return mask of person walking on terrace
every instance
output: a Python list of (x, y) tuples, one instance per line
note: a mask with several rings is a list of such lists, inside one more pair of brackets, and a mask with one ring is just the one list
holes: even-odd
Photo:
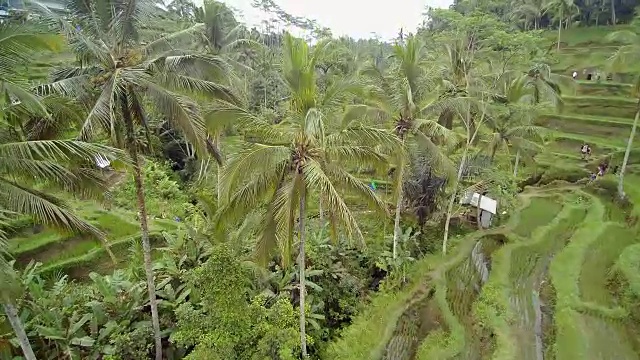
[(581, 151), (581, 157), (584, 161), (587, 158), (590, 153), (590, 148), (588, 144), (586, 143), (584, 143), (581, 148), (580, 153)]

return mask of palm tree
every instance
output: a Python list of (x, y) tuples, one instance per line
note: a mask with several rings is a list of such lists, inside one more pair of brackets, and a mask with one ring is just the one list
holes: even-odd
[[(355, 84), (348, 79), (334, 83), (323, 93), (319, 93), (316, 83), (316, 63), (327, 44), (322, 42), (312, 49), (302, 40), (287, 34), (284, 39), (283, 59), (281, 69), (290, 93), (288, 107), (283, 120), (276, 125), (262, 121), (242, 108), (221, 108), (221, 112), (235, 113), (238, 118), (251, 119), (253, 143), (231, 159), (222, 171), (223, 196), (225, 200), (216, 217), (219, 226), (232, 224), (248, 212), (257, 208), (262, 210), (262, 231), (256, 246), (256, 254), (264, 263), (275, 248), (279, 248), (282, 261), (287, 266), (292, 254), (296, 216), (299, 240), (298, 247), (300, 331), (302, 357), (307, 357), (306, 336), (305, 298), (306, 290), (305, 261), (307, 202), (314, 195), (322, 199), (333, 237), (337, 239), (337, 226), (343, 226), (349, 238), (365, 241), (355, 218), (342, 196), (348, 192), (364, 199), (377, 208), (385, 209), (384, 202), (349, 170), (369, 165), (376, 166), (385, 165), (385, 158), (374, 150), (373, 144), (391, 148), (398, 145), (396, 138), (387, 131), (374, 129), (360, 125), (355, 116), (358, 108), (347, 107), (339, 120), (330, 116), (341, 108), (345, 97)], [(265, 208), (258, 207), (264, 202)]]
[[(113, 149), (93, 146), (79, 142), (45, 142), (36, 140), (51, 140), (62, 131), (60, 124), (68, 124), (74, 120), (81, 111), (75, 104), (54, 96), (42, 98), (34, 94), (24, 72), (15, 70), (31, 63), (34, 55), (49, 51), (56, 51), (61, 48), (62, 38), (58, 34), (52, 33), (46, 24), (34, 22), (27, 25), (0, 24), (0, 101), (0, 120), (4, 120), (2, 126), (5, 131), (0, 141), (6, 152), (0, 156), (5, 163), (0, 169), (0, 176), (14, 181), (18, 179), (39, 180), (46, 179), (45, 172), (37, 176), (38, 172), (49, 167), (50, 181), (62, 189), (86, 195), (102, 195), (100, 189), (103, 185), (100, 174), (91, 169), (95, 157), (113, 154)], [(94, 227), (74, 217), (75, 229), (83, 229), (83, 233), (99, 238), (114, 264), (117, 262), (103, 233)], [(10, 166), (42, 166), (38, 169), (24, 169), (24, 174), (16, 175)], [(40, 147), (48, 147), (47, 152), (39, 155)], [(13, 155), (12, 151), (24, 151), (19, 155)], [(76, 147), (84, 147), (84, 153), (80, 152)], [(52, 165), (46, 161), (60, 162)], [(62, 163), (66, 164), (67, 168), (61, 167)], [(29, 184), (28, 180), (19, 184)], [(73, 175), (68, 169), (74, 169)], [(79, 159), (90, 160), (88, 163)], [(54, 203), (60, 202), (56, 199)]]
[(547, 104), (560, 112), (565, 104), (562, 98), (563, 91), (568, 90), (575, 92), (577, 84), (575, 80), (571, 77), (552, 73), (550, 66), (546, 64), (535, 64), (527, 73), (527, 88), (531, 88), (533, 92), (533, 96), (531, 100), (534, 105)]
[(428, 113), (439, 113), (443, 105), (433, 94), (425, 68), (424, 45), (415, 37), (409, 37), (404, 44), (396, 44), (393, 48), (393, 56), (394, 62), (388, 74), (384, 74), (379, 67), (371, 66), (363, 72), (373, 80), (368, 96), (368, 103), (378, 112), (377, 116), (385, 120), (392, 120), (395, 133), (404, 145), (393, 153), (396, 160), (395, 178), (396, 202), (394, 224), (393, 247), (393, 259), (397, 257), (397, 246), (401, 231), (400, 224), (401, 210), (403, 202), (403, 185), (405, 169), (407, 163), (405, 146), (408, 139), (415, 142), (423, 156), (431, 160), (431, 165), (433, 169), (449, 174), (453, 173), (454, 166), (440, 148), (432, 142), (431, 137), (453, 139), (455, 134), (436, 121), (424, 119)]
[(223, 78), (229, 67), (218, 57), (188, 53), (172, 49), (172, 42), (191, 38), (201, 30), (199, 26), (168, 35), (143, 45), (138, 34), (138, 27), (151, 19), (151, 15), (154, 5), (152, 1), (138, 0), (123, 2), (112, 0), (105, 6), (104, 1), (80, 2), (71, 7), (75, 16), (82, 24), (82, 31), (67, 29), (70, 45), (86, 63), (82, 68), (68, 68), (58, 72), (58, 81), (39, 88), (42, 93), (57, 92), (82, 99), (91, 103), (91, 109), (80, 131), (80, 139), (87, 139), (97, 134), (104, 134), (109, 136), (113, 144), (128, 150), (133, 162), (133, 173), (139, 211), (145, 267), (155, 341), (155, 355), (157, 360), (162, 360), (162, 342), (156, 299), (144, 190), (142, 180), (141, 160), (135, 137), (137, 125), (148, 135), (149, 129), (145, 104), (152, 104), (154, 111), (168, 120), (170, 124), (181, 130), (189, 143), (201, 154), (211, 153), (219, 155), (217, 150), (208, 137), (198, 104), (184, 94), (194, 93), (233, 100), (226, 87), (215, 81)]
[[(640, 57), (640, 36), (638, 32), (638, 27), (640, 20), (638, 17), (633, 20), (634, 29), (618, 31), (611, 34), (606, 38), (610, 41), (613, 41), (625, 44), (620, 46), (612, 58), (610, 64), (612, 68), (621, 68), (629, 66), (636, 63)], [(633, 142), (640, 117), (640, 76), (637, 76), (635, 84), (634, 93), (638, 100), (636, 112), (634, 120), (625, 151), (620, 171), (618, 183), (618, 197), (623, 198), (626, 196), (624, 190), (624, 176), (628, 162)]]
[(532, 124), (537, 114), (534, 105), (534, 92), (526, 74), (509, 81), (504, 94), (494, 95), (494, 101), (503, 104), (494, 115), (487, 117), (486, 124), (491, 132), (487, 147), (489, 149), (491, 161), (493, 161), (498, 150), (503, 149), (508, 153), (510, 147), (516, 150), (516, 156), (513, 175), (517, 176), (518, 167), (521, 155), (535, 150), (540, 147), (530, 139), (542, 140), (545, 129)]
[(514, 1), (512, 4), (514, 9), (511, 11), (512, 17), (518, 19), (524, 17), (525, 30), (529, 30), (529, 22), (532, 20), (535, 31), (539, 28), (540, 24), (540, 19), (544, 16), (545, 12), (545, 4), (544, 0), (526, 0), (524, 1)]
[[(211, 0), (205, 1), (200, 13), (203, 26), (200, 41), (200, 43), (207, 53), (211, 55), (223, 58), (240, 72), (247, 74), (252, 70), (243, 63), (250, 61), (250, 59), (242, 57), (250, 57), (253, 53), (253, 49), (261, 47), (261, 44), (245, 37), (245, 28), (243, 24), (239, 24), (235, 19), (231, 10), (224, 3)], [(207, 128), (213, 135), (216, 148), (220, 149), (220, 136), (224, 129), (231, 124), (220, 121), (215, 116), (215, 109), (213, 114), (206, 113), (205, 117)], [(221, 162), (219, 162), (217, 174), (218, 182), (217, 190), (218, 202), (220, 198), (220, 171)], [(241, 81), (233, 76), (235, 81), (239, 82)], [(241, 84), (235, 87), (241, 87), (245, 84)], [(223, 159), (222, 155), (219, 156)]]
[[(77, 194), (81, 191), (95, 192), (104, 186), (96, 171), (89, 168), (97, 155), (111, 157), (122, 156), (117, 150), (101, 145), (84, 143), (79, 141), (41, 140), (42, 141), (8, 142), (0, 144), (0, 227), (6, 228), (10, 219), (20, 215), (32, 216), (37, 223), (48, 225), (63, 231), (90, 235), (101, 239), (112, 257), (102, 231), (82, 220), (72, 213), (63, 200), (35, 189), (34, 186), (44, 186), (48, 189), (58, 189)], [(10, 322), (16, 333), (26, 358), (33, 359), (30, 347), (17, 313), (15, 299), (20, 289), (15, 281), (13, 269), (8, 266), (4, 256), (4, 233), (0, 231), (0, 301), (4, 307)]]
[(8, 23), (0, 23), (0, 106), (0, 120), (6, 119), (5, 110), (9, 106), (18, 104), (27, 109), (33, 114), (48, 115), (46, 110), (39, 98), (32, 92), (28, 90), (29, 85), (27, 78), (21, 71), (25, 64), (30, 64), (33, 55), (39, 52), (55, 51), (61, 48), (63, 38), (56, 34), (47, 33), (47, 29), (36, 24), (28, 26), (19, 26)]
[(458, 189), (464, 170), (468, 165), (469, 153), (475, 143), (482, 125), (487, 118), (487, 107), (484, 95), (481, 93), (480, 99), (470, 98), (460, 98), (459, 101), (460, 106), (455, 107), (454, 115), (460, 119), (464, 127), (465, 133), (462, 152), (457, 174), (452, 185), (452, 193), (449, 199), (446, 215), (442, 248), (442, 253), (446, 255), (448, 243), (449, 226)]
[(558, 21), (558, 32), (557, 51), (560, 51), (561, 37), (563, 22), (565, 22), (565, 27), (568, 28), (572, 19), (576, 12), (579, 12), (579, 8), (574, 2), (574, 0), (550, 0), (545, 6), (545, 10), (554, 12), (556, 14)]

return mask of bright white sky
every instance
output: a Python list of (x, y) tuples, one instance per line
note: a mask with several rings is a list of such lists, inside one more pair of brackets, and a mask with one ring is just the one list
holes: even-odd
[[(421, 23), (427, 6), (436, 7), (448, 7), (453, 0), (275, 0), (285, 11), (295, 16), (300, 16), (315, 20), (322, 26), (330, 28), (334, 36), (348, 35), (354, 38), (371, 38), (375, 32), (385, 41), (396, 37), (401, 27), (405, 29), (405, 33), (414, 32)], [(261, 21), (266, 19), (264, 13), (251, 7), (252, 0), (221, 0), (243, 13), (243, 20), (250, 26), (259, 25)], [(194, 0), (196, 4), (202, 5), (202, 0)]]

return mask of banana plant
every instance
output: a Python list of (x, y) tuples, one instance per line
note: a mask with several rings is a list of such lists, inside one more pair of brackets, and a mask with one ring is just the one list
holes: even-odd
[(145, 305), (146, 290), (144, 284), (140, 282), (131, 282), (122, 270), (117, 270), (111, 275), (103, 276), (96, 273), (90, 273), (89, 277), (94, 282), (92, 287), (94, 300), (86, 303), (94, 316), (91, 325), (92, 333), (97, 334), (99, 327), (113, 320), (119, 322), (124, 320), (129, 321), (135, 317), (137, 312)]
[(410, 227), (403, 232), (401, 234), (398, 248), (395, 256), (389, 251), (385, 251), (381, 254), (376, 262), (376, 266), (391, 275), (390, 276), (391, 283), (394, 284), (399, 281), (402, 285), (406, 280), (406, 269), (409, 264), (415, 261), (408, 249), (411, 242), (416, 243), (416, 238), (420, 233), (419, 231), (415, 231)]
[(92, 319), (92, 314), (87, 313), (83, 314), (74, 311), (70, 318), (57, 317), (58, 315), (54, 310), (46, 319), (54, 321), (49, 321), (42, 325), (36, 325), (34, 328), (36, 333), (41, 337), (55, 343), (56, 352), (51, 352), (52, 356), (51, 359), (61, 359), (78, 360), (84, 358), (83, 354), (91, 348), (96, 341), (88, 335), (83, 327)]

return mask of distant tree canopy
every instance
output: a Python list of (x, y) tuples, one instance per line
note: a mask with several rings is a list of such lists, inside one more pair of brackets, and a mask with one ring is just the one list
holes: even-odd
[[(569, 16), (564, 13), (562, 21), (567, 20), (566, 27), (576, 24), (583, 26), (620, 24), (629, 22), (634, 18), (636, 6), (640, 5), (639, 0), (512, 0), (508, 1), (490, 0), (454, 0), (453, 9), (463, 14), (468, 14), (475, 11), (494, 14), (502, 21), (514, 24), (523, 29), (543, 28), (558, 25), (559, 18), (558, 6), (562, 4), (565, 8), (570, 10)], [(429, 10), (428, 15), (432, 18), (433, 12)]]

